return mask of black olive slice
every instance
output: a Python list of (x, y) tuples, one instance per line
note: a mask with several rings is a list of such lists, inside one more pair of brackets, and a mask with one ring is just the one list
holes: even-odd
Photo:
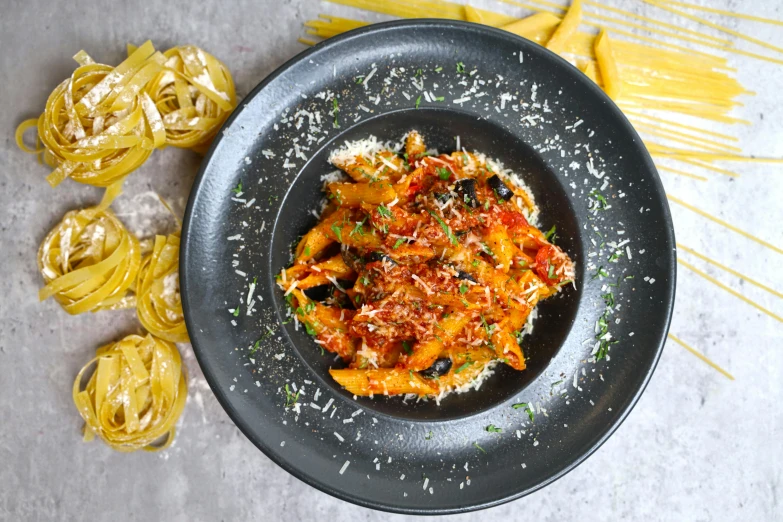
[(423, 377), (429, 378), (433, 378), (438, 377), (444, 375), (448, 373), (452, 366), (452, 360), (449, 358), (439, 358), (428, 368), (419, 372)]
[(504, 200), (508, 201), (513, 197), (514, 193), (509, 188), (497, 175), (494, 175), (487, 180), (488, 185), (494, 190), (498, 197)]
[(381, 252), (372, 252), (366, 256), (366, 261), (367, 263), (379, 261), (384, 262), (388, 262), (396, 265), (397, 264), (388, 254)]
[(467, 280), (473, 282), (473, 283), (477, 283), (476, 279), (471, 275), (468, 273), (461, 270), (459, 270), (456, 277), (459, 279), (463, 280)]
[(477, 208), (479, 204), (476, 191), (476, 180), (467, 178), (458, 180), (455, 183), (455, 190), (460, 197), (461, 200), (468, 206), (472, 208)]

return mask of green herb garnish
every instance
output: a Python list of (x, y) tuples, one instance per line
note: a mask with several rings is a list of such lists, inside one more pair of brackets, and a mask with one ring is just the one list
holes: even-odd
[(403, 341), (402, 344), (402, 346), (405, 351), (407, 355), (411, 355), (413, 352), (409, 342), (407, 341)]
[(392, 214), (389, 208), (388, 208), (382, 204), (377, 207), (378, 214), (382, 217), (387, 218), (391, 218)]
[(393, 249), (396, 249), (404, 243), (405, 243), (406, 239), (404, 238), (399, 238), (395, 243), (393, 247)]
[(474, 442), (473, 445), (479, 450), (483, 453), (486, 454), (487, 452), (476, 442)]
[(468, 361), (464, 363), (458, 368), (454, 371), (455, 374), (459, 374), (460, 373), (471, 365), (471, 363), (472, 362)]
[(239, 194), (241, 194), (243, 190), (243, 185), (241, 180), (240, 180), (235, 188), (231, 189), (231, 191), (238, 195)]
[(415, 104), (415, 108), (418, 109), (420, 105), (422, 96), (420, 95), (419, 95), (416, 100)]
[(297, 402), (301, 392), (297, 390), (296, 394), (292, 393), (290, 389), (288, 384), (286, 384), (285, 387), (286, 398), (285, 407), (289, 407), (293, 406)]
[(502, 431), (502, 429), (497, 427), (493, 424), (490, 424), (484, 429), (488, 432), (495, 433), (501, 433)]
[(341, 244), (342, 242), (342, 226), (338, 226), (337, 223), (333, 223), (330, 228), (334, 233), (337, 239)]
[(531, 422), (535, 421), (534, 420), (535, 415), (529, 403), (523, 403), (525, 402), (521, 403), (517, 403), (513, 405), (512, 404), (512, 408), (517, 409), (526, 409), (526, 411)]
[(432, 215), (439, 224), (453, 245), (458, 244), (458, 240), (452, 233), (450, 229), (446, 223), (433, 211), (429, 210), (428, 212)]
[(553, 225), (544, 235), (546, 240), (548, 240), (552, 243), (554, 244), (557, 237), (556, 230), (556, 225)]
[(469, 289), (467, 284), (466, 283), (462, 283), (459, 288), (460, 294), (464, 295), (465, 294), (467, 293)]
[(456, 71), (461, 74), (464, 73), (465, 73), (465, 68), (464, 63), (460, 61), (456, 63)]
[(338, 103), (337, 98), (333, 98), (333, 118), (334, 116), (333, 124), (333, 128), (338, 128), (340, 127), (338, 118), (339, 112), (339, 107)]
[(436, 169), (436, 170), (440, 179), (443, 180), (447, 180), (449, 179), (451, 174), (448, 170), (448, 169), (441, 167), (440, 167)]

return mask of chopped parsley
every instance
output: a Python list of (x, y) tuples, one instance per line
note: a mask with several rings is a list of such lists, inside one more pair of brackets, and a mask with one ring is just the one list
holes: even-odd
[(358, 76), (355, 81), (356, 84), (362, 84), (364, 79), (364, 76)]
[(425, 435), (425, 440), (430, 440), (432, 439), (434, 435), (432, 431), (430, 430), (426, 436)]
[(288, 384), (286, 384), (285, 387), (286, 398), (285, 407), (287, 408), (293, 406), (297, 402), (301, 392), (297, 390), (296, 394), (292, 393)]
[(309, 245), (305, 247), (304, 252), (305, 256), (310, 256), (310, 249)]
[(488, 339), (490, 339), (493, 333), (497, 326), (496, 324), (489, 325), (486, 321), (483, 315), (484, 314), (480, 314), (481, 321)]
[(617, 250), (609, 257), (608, 261), (611, 262), (616, 263), (624, 254), (625, 253), (621, 250)]
[(533, 410), (529, 403), (521, 402), (523, 403), (517, 403), (513, 405), (512, 404), (512, 408), (517, 409), (526, 409), (526, 412), (531, 422), (534, 422), (534, 419), (535, 415)]
[(455, 374), (459, 374), (460, 373), (471, 365), (471, 361), (467, 361), (464, 363), (458, 368), (454, 371)]
[(469, 289), (467, 284), (466, 283), (462, 283), (459, 288), (460, 294), (464, 295), (465, 294), (467, 293)]
[(483, 453), (486, 454), (487, 452), (476, 442), (474, 442), (473, 445), (479, 450)]
[(432, 215), (439, 224), (449, 239), (451, 243), (455, 245), (458, 244), (457, 238), (453, 235), (450, 229), (446, 223), (433, 211), (429, 210), (428, 212)]
[(435, 72), (439, 72), (438, 73), (442, 71), (442, 68), (443, 67), (439, 66), (433, 70), (435, 70)]
[(600, 266), (597, 271), (593, 276), (591, 279), (602, 278), (609, 277), (609, 273), (602, 267), (604, 266)]
[(239, 194), (241, 194), (243, 190), (243, 185), (241, 180), (240, 180), (235, 188), (231, 189), (231, 191), (238, 195)]
[(313, 328), (309, 322), (304, 322), (304, 325), (307, 333), (312, 336), (316, 336), (318, 334), (317, 333)]
[(471, 264), (472, 264), (473, 267), (478, 267), (479, 265), (479, 261), (476, 259), (474, 259)]
[(405, 243), (406, 239), (404, 238), (399, 238), (395, 243), (393, 247), (393, 249), (396, 249), (404, 243)]
[(360, 235), (364, 235), (363, 228), (362, 228), (367, 218), (366, 216), (361, 222), (357, 222), (353, 230), (349, 233), (349, 237), (354, 235), (357, 231)]
[(334, 233), (337, 238), (338, 241), (342, 243), (342, 226), (338, 226), (338, 224), (337, 223), (333, 223), (330, 228)]
[(407, 355), (411, 355), (413, 352), (409, 342), (407, 341), (403, 341), (402, 344), (402, 346), (405, 351)]
[(550, 263), (548, 268), (547, 277), (550, 280), (554, 280), (555, 278), (554, 265)]
[(445, 98), (444, 96), (438, 96), (434, 98), (435, 101), (442, 102), (446, 99)]
[(415, 108), (418, 109), (420, 105), (422, 96), (420, 95), (419, 95), (416, 100), (415, 104)]
[(333, 98), (333, 118), (334, 116), (333, 124), (333, 128), (340, 128), (338, 117), (339, 113), (339, 107), (338, 103), (337, 98)]
[(423, 75), (423, 72), (421, 68), (418, 68), (416, 72), (414, 77), (419, 77)]
[(465, 73), (465, 68), (464, 63), (460, 61), (456, 63), (456, 71), (461, 74)]
[(378, 214), (382, 217), (387, 218), (391, 218), (392, 214), (390, 210), (385, 206), (382, 204), (377, 207)]
[(544, 235), (545, 239), (549, 241), (554, 244), (557, 237), (556, 230), (556, 225), (553, 225)]
[(261, 343), (266, 339), (275, 334), (275, 330), (267, 326), (267, 332), (254, 343), (249, 353), (252, 355), (259, 349)]
[(234, 317), (238, 317), (240, 313), (240, 311), (241, 305), (239, 305), (234, 309), (233, 314)]
[(588, 195), (596, 200), (591, 205), (593, 209), (597, 211), (600, 210), (604, 210), (608, 208), (608, 203), (605, 197), (601, 193), (601, 192), (594, 188)]
[(451, 174), (448, 169), (447, 169), (443, 167), (440, 167), (436, 169), (439, 177), (441, 180), (447, 180), (449, 179)]
[(502, 429), (497, 427), (493, 424), (490, 424), (484, 429), (488, 432), (495, 433), (501, 433), (502, 431)]

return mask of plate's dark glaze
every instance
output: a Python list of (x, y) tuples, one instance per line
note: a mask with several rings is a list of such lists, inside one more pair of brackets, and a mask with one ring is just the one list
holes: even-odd
[[(286, 470), (327, 493), (368, 507), (408, 513), (448, 513), (488, 507), (530, 493), (563, 475), (589, 455), (613, 432), (635, 403), (652, 374), (666, 336), (674, 297), (674, 240), (667, 203), (652, 162), (629, 123), (597, 87), (574, 68), (541, 47), (504, 32), (472, 24), (431, 20), (384, 23), (334, 38), (296, 57), (264, 81), (242, 102), (213, 145), (194, 186), (185, 217), (181, 266), (183, 303), (190, 336), (204, 374), (223, 407), (252, 442)], [(334, 384), (326, 373), (332, 358), (322, 356), (308, 336), (279, 321), (285, 317), (282, 296), (273, 279), (289, 261), (291, 243), (316, 221), (310, 212), (320, 201), (320, 176), (331, 171), (324, 158), (343, 141), (373, 134), (382, 140), (396, 139), (414, 127), (436, 148), (450, 151), (458, 134), (463, 146), (499, 159), (526, 179), (540, 206), (542, 228), (557, 224), (560, 244), (577, 263), (577, 286), (540, 305), (540, 319), (524, 347), (530, 369), (522, 373), (500, 369), (478, 391), (447, 397), (439, 407), (432, 402), (405, 405), (397, 398), (353, 399)], [(614, 340), (610, 361), (587, 362), (594, 348), (595, 322), (605, 310), (604, 294), (610, 289), (620, 307), (608, 318)], [(285, 409), (285, 383), (305, 388), (298, 412)], [(626, 240), (633, 254), (610, 263), (606, 244)], [(595, 213), (587, 209), (591, 189), (600, 189), (611, 208)], [(253, 315), (245, 315), (248, 283), (258, 277)], [(516, 402), (536, 403), (538, 412), (531, 424), (524, 409), (510, 408)], [(251, 356), (248, 349), (269, 327), (275, 330)], [(339, 95), (336, 129), (331, 96)], [(233, 199), (231, 190), (242, 180), (242, 196)], [(376, 69), (366, 86), (355, 79)], [(612, 278), (592, 277), (604, 265)], [(502, 428), (501, 434), (484, 431), (490, 423)], [(465, 63), (466, 74), (456, 74), (456, 61)], [(239, 317), (227, 312), (242, 302)], [(463, 91), (475, 84), (468, 100)]]

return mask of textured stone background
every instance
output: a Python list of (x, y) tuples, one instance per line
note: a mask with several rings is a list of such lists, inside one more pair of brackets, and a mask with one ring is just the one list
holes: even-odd
[[(68, 182), (54, 191), (44, 181), (46, 169), (15, 148), (12, 131), (22, 119), (38, 115), (50, 91), (74, 68), (70, 57), (82, 47), (102, 63), (119, 63), (126, 43), (151, 38), (159, 49), (182, 43), (197, 43), (225, 61), (234, 74), (240, 97), (283, 62), (304, 49), (296, 40), (303, 21), (323, 12), (376, 20), (384, 18), (312, 0), (217, 2), (166, 1), (158, 5), (101, 0), (64, 2), (6, 0), (0, 22), (0, 69), (4, 78), (0, 107), (0, 249), (4, 266), (0, 280), (0, 519), (11, 520), (333, 520), (402, 520), (333, 499), (294, 479), (256, 450), (233, 425), (208, 389), (188, 347), (182, 349), (192, 376), (189, 400), (174, 447), (161, 454), (117, 454), (98, 442), (80, 442), (80, 420), (69, 397), (73, 377), (98, 345), (138, 330), (133, 311), (69, 317), (52, 300), (40, 304), (35, 295), (42, 282), (34, 264), (38, 243), (65, 211), (99, 201), (100, 190)], [(682, 268), (672, 331), (700, 349), (733, 373), (737, 381), (729, 381), (671, 342), (646, 393), (623, 426), (592, 458), (557, 483), (524, 499), (485, 512), (452, 517), (461, 520), (782, 520), (783, 487), (783, 330), (780, 324)], [(783, 245), (783, 165), (740, 164), (738, 181), (715, 175), (707, 184), (662, 173), (667, 190), (778, 245)], [(126, 182), (126, 193), (114, 206), (132, 230), (146, 235), (173, 225), (154, 197), (154, 191), (169, 199), (181, 213), (198, 164), (197, 156), (173, 149), (157, 153)], [(778, 103), (783, 77), (781, 66), (732, 57), (742, 83), (758, 93), (735, 112), (754, 123), (737, 129), (748, 154), (783, 157), (783, 104)], [(676, 206), (674, 216), (678, 240), (781, 289), (783, 257)], [(772, 0), (751, 3), (721, 0), (709, 4), (783, 19), (783, 2)], [(783, 314), (781, 300), (707, 268), (732, 287), (746, 292), (764, 306)], [(779, 28), (729, 19), (730, 26), (783, 46)], [(652, 11), (644, 4), (623, 2), (635, 10)], [(503, 10), (498, 3), (470, 2)]]

